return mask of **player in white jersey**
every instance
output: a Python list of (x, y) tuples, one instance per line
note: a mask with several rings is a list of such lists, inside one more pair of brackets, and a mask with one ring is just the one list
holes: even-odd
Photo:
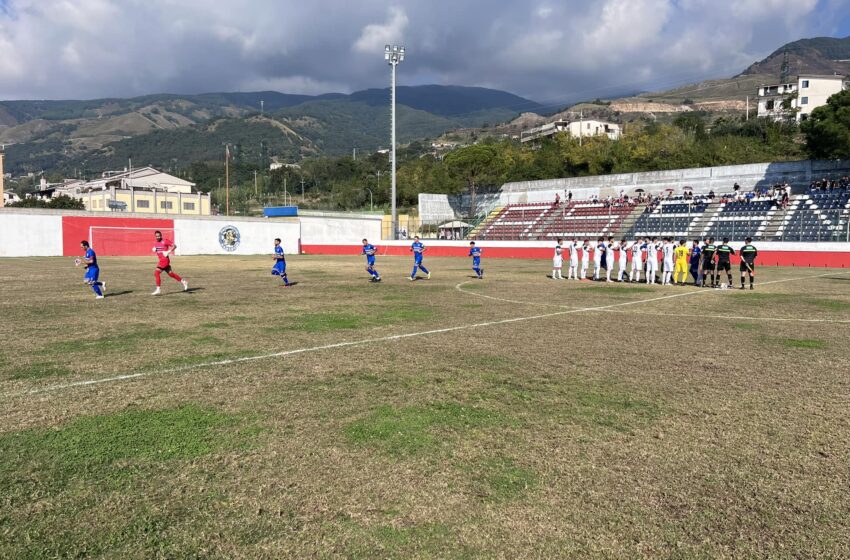
[(662, 247), (662, 285), (670, 285), (674, 268), (674, 264), (673, 259), (675, 246), (673, 244), (670, 238), (665, 238)]
[(598, 237), (594, 252), (594, 273), (593, 280), (600, 280), (601, 266), (602, 256), (606, 249), (604, 241), (602, 237)]
[(580, 280), (587, 280), (587, 272), (589, 264), (589, 260), (591, 249), (590, 243), (588, 239), (584, 239), (582, 247), (581, 268)]
[(656, 275), (658, 268), (658, 252), (660, 248), (656, 238), (651, 238), (647, 243), (646, 260), (647, 258), (646, 267), (646, 284), (655, 284), (656, 280)]
[(573, 279), (578, 280), (579, 250), (578, 240), (574, 239), (568, 244), (569, 256), (569, 267), (567, 279)]
[(640, 282), (640, 277), (643, 265), (643, 255), (646, 247), (643, 239), (637, 238), (631, 247), (632, 255), (632, 266), (629, 278), (630, 282)]
[(618, 247), (619, 253), (618, 273), (617, 282), (623, 282), (627, 266), (627, 262), (628, 248), (627, 249), (628, 242), (626, 238), (624, 238), (619, 242)]
[(561, 272), (563, 262), (562, 253), (562, 239), (558, 237), (557, 241), (557, 245), (555, 246), (553, 258), (553, 264), (552, 279), (564, 279)]
[(609, 236), (607, 240), (606, 249), (606, 282), (611, 282), (611, 276), (614, 268), (614, 264), (615, 244), (613, 237)]

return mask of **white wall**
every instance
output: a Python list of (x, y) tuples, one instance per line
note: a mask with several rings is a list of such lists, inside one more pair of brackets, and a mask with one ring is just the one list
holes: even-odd
[(347, 217), (336, 214), (322, 215), (312, 215), (308, 214), (299, 216), (301, 224), (301, 234), (302, 244), (308, 245), (359, 243), (364, 238), (379, 241), (381, 237), (381, 226), (382, 220), (381, 216), (367, 216)]
[(49, 256), (59, 256), (63, 255), (62, 238), (62, 218), (58, 215), (18, 214), (12, 209), (0, 213), (0, 257)]
[[(223, 254), (249, 255), (256, 254), (269, 254), (273, 251), (274, 239), (278, 237), (282, 239), (284, 250), (287, 254), (297, 254), (299, 249), (300, 227), (297, 219), (289, 220), (222, 220), (174, 219), (175, 242), (178, 247), (177, 253), (184, 255)], [(235, 226), (240, 234), (240, 242), (235, 251), (225, 251), (219, 243), (219, 234), (226, 226)]]

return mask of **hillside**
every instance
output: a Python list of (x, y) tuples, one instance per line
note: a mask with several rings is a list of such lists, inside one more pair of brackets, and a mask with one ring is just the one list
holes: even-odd
[(781, 47), (762, 60), (755, 63), (745, 70), (742, 75), (752, 75), (765, 74), (777, 77), (780, 75), (785, 53), (788, 52), (788, 70), (790, 75), (807, 74), (831, 74), (835, 73), (850, 75), (850, 37), (841, 38), (823, 37), (797, 40)]
[[(219, 158), (224, 143), (258, 146), (262, 140), (268, 155), (292, 161), (309, 155), (349, 153), (352, 149), (372, 150), (389, 144), (389, 89), (372, 89), (348, 94), (331, 93), (318, 96), (292, 95), (275, 92), (217, 93), (184, 96), (168, 94), (146, 96), (129, 99), (107, 99), (80, 101), (0, 101), (0, 143), (7, 145), (7, 170), (13, 173), (74, 168), (84, 164), (92, 172), (118, 166), (130, 156), (141, 162), (157, 165), (168, 165)], [(436, 136), (454, 128), (476, 126), (508, 120), (525, 109), (539, 109), (539, 104), (506, 92), (488, 89), (453, 86), (398, 87), (398, 129), (400, 142)], [(259, 115), (260, 101), (264, 104), (264, 115)]]
[[(757, 91), (760, 86), (778, 82), (786, 52), (788, 53), (788, 70), (791, 77), (804, 73), (850, 75), (850, 37), (840, 38), (820, 37), (795, 41), (778, 48), (766, 58), (751, 65), (739, 75), (725, 79), (714, 79), (661, 91), (643, 93), (639, 95), (602, 102), (579, 103), (557, 113), (545, 116), (532, 112), (526, 112), (510, 121), (496, 127), (490, 131), (515, 136), (525, 129), (558, 119), (573, 120), (579, 111), (587, 118), (599, 118), (624, 123), (650, 116), (657, 122), (669, 121), (679, 113), (691, 111), (702, 111), (718, 116), (740, 115), (746, 111), (748, 97), (751, 111), (755, 110), (757, 102)], [(483, 129), (464, 130), (464, 138), (458, 138), (456, 134), (453, 140), (465, 140), (486, 133)]]

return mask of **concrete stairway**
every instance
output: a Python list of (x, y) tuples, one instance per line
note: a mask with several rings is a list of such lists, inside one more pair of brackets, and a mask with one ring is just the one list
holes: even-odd
[(706, 233), (705, 230), (709, 223), (714, 221), (720, 212), (722, 207), (719, 201), (713, 201), (708, 204), (704, 212), (689, 225), (688, 232), (688, 239), (702, 239)]
[(495, 206), (491, 212), (473, 228), (466, 237), (468, 239), (477, 239), (477, 236), (485, 231), (488, 226), (501, 214), (504, 209), (504, 206)]
[(645, 211), (647, 205), (644, 203), (640, 203), (633, 208), (632, 212), (625, 217), (621, 223), (617, 232), (612, 232), (616, 239), (620, 239), (626, 237), (633, 236), (632, 231), (638, 219)]

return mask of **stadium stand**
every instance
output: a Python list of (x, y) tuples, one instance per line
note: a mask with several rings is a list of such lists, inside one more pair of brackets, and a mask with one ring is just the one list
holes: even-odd
[(848, 232), (848, 220), (850, 220), (850, 190), (835, 190), (823, 191), (814, 189), (805, 194), (794, 197), (790, 207), (772, 240), (797, 241), (850, 241), (850, 232)]
[(576, 237), (594, 237), (612, 235), (618, 230), (624, 218), (632, 212), (634, 207), (630, 205), (608, 205), (596, 202), (573, 202), (559, 211), (553, 212), (552, 218), (545, 225), (541, 232), (543, 238)]
[(553, 203), (545, 202), (513, 204), (495, 208), (471, 233), (469, 239), (492, 240), (539, 240), (578, 237), (595, 238), (601, 236), (699, 238), (708, 236), (741, 240), (747, 237), (767, 241), (850, 241), (850, 180), (845, 178), (840, 181), (825, 179), (813, 185), (806, 193), (788, 196), (789, 186), (781, 185), (755, 191), (737, 191), (718, 196), (693, 196), (687, 190), (681, 194), (668, 193), (635, 200), (571, 200)]
[(753, 199), (748, 201), (729, 200), (720, 204), (720, 208), (708, 222), (701, 233), (702, 236), (711, 236), (717, 239), (727, 238), (734, 239), (742, 239), (749, 237), (756, 239), (763, 239), (769, 223), (774, 215), (778, 210), (774, 199)]
[(679, 238), (688, 237), (693, 234), (691, 230), (694, 224), (703, 216), (708, 206), (706, 202), (691, 203), (679, 201), (670, 202), (661, 201), (656, 208), (652, 209), (648, 207), (646, 211), (641, 215), (627, 234), (632, 237), (659, 236), (675, 237)]
[(487, 224), (480, 227), (473, 237), (477, 239), (504, 240), (536, 239), (535, 229), (547, 215), (557, 208), (551, 204), (543, 203), (527, 203), (507, 205), (493, 217), (488, 218)]

